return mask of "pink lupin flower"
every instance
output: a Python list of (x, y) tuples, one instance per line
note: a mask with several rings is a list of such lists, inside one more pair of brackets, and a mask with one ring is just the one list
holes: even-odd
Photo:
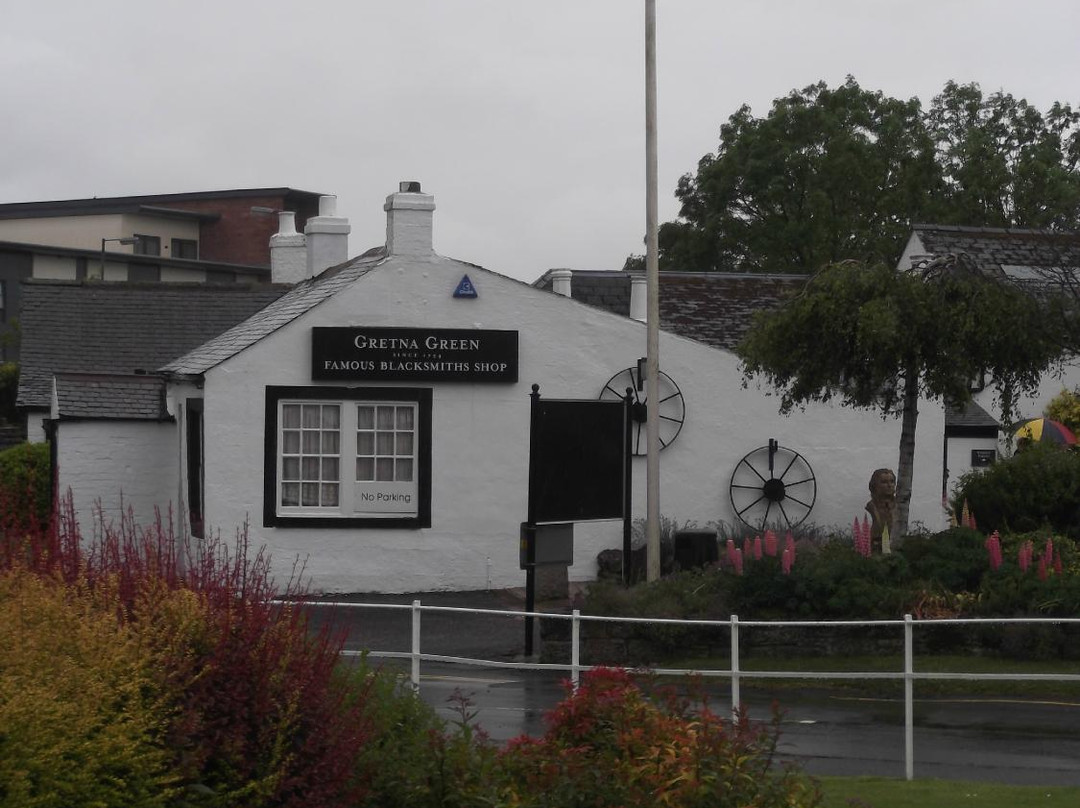
[(729, 538), (726, 543), (726, 550), (728, 562), (734, 567), (735, 563), (734, 559), (736, 550), (734, 540)]
[(796, 553), (795, 543), (792, 532), (788, 529), (785, 539), (785, 552), (789, 552), (791, 557), (791, 564), (794, 564)]
[(744, 568), (743, 553), (741, 549), (736, 549), (734, 554), (733, 561), (734, 570), (737, 575), (742, 576)]
[(1021, 544), (1018, 553), (1018, 564), (1022, 572), (1025, 572), (1029, 569), (1033, 555), (1033, 543), (1029, 540)]
[(999, 532), (995, 530), (985, 541), (985, 545), (987, 549), (989, 557), (989, 562), (992, 570), (996, 570), (1002, 565), (1002, 556)]
[(774, 531), (770, 529), (767, 529), (764, 535), (764, 551), (767, 556), (775, 557), (778, 553), (778, 540)]
[(781, 558), (781, 566), (784, 575), (789, 575), (794, 562), (794, 553), (792, 547), (789, 546), (784, 548)]
[(762, 540), (760, 534), (754, 537), (753, 548), (754, 561), (759, 561), (762, 559), (763, 551)]

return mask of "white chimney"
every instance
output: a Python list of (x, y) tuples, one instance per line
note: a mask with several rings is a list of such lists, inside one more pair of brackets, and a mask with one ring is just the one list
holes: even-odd
[(420, 182), (400, 182), (399, 191), (387, 197), (384, 209), (387, 213), (387, 241), (386, 246), (388, 255), (430, 256), (434, 254), (432, 236), (433, 212), (435, 208), (433, 195), (422, 193)]
[(305, 227), (305, 233), (307, 237), (307, 276), (313, 276), (332, 266), (348, 261), (348, 238), (351, 228), (347, 219), (336, 215), (336, 195), (322, 195), (319, 200), (319, 216), (309, 218)]
[(552, 284), (552, 290), (556, 294), (568, 297), (572, 297), (572, 270), (568, 269), (556, 269), (551, 272)]
[(270, 238), (271, 266), (271, 282), (295, 284), (309, 277), (306, 237), (295, 230), (295, 211), (279, 211), (279, 231)]
[(645, 322), (647, 318), (647, 287), (646, 276), (639, 274), (631, 274), (630, 310), (629, 313), (630, 318), (638, 321)]

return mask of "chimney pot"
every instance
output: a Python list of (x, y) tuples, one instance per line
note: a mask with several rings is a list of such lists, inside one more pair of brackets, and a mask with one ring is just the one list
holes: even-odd
[(629, 314), (630, 318), (642, 322), (647, 321), (647, 286), (646, 277), (641, 274), (634, 274), (630, 276), (631, 282), (630, 309)]
[(308, 219), (305, 229), (307, 240), (307, 273), (310, 278), (332, 266), (345, 262), (348, 258), (348, 238), (351, 228), (347, 219), (336, 215), (336, 205), (337, 197), (333, 195), (322, 195), (319, 200), (319, 215)]
[(572, 297), (572, 270), (568, 269), (558, 269), (552, 271), (551, 275), (552, 279), (552, 289), (556, 294), (567, 297)]
[(433, 254), (433, 212), (435, 208), (434, 196), (420, 192), (420, 182), (400, 182), (398, 192), (387, 197), (384, 209), (387, 213), (387, 254), (394, 255), (429, 256)]

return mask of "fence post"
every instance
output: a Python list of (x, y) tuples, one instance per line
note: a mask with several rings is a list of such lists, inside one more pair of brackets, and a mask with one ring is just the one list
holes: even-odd
[(578, 687), (580, 676), (580, 611), (575, 608), (572, 612), (571, 660), (571, 681), (575, 692)]
[(738, 718), (741, 703), (739, 673), (739, 628), (737, 615), (732, 614), (730, 619), (731, 629), (731, 693), (733, 718)]
[(905, 776), (908, 781), (913, 780), (914, 773), (913, 754), (913, 652), (912, 617), (909, 613), (904, 615), (904, 675), (905, 697)]
[(411, 669), (410, 678), (413, 689), (418, 692), (420, 688), (420, 637), (421, 603), (418, 599), (413, 601), (411, 613)]

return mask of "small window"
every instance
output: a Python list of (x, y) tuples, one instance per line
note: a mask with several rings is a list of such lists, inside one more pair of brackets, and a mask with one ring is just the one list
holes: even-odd
[(88, 273), (88, 259), (85, 257), (77, 257), (75, 263), (75, 279), (81, 281), (86, 280)]
[(171, 242), (171, 258), (198, 260), (198, 242), (195, 240), (173, 238)]
[(161, 253), (161, 237), (138, 234), (134, 234), (137, 240), (133, 248), (134, 255), (146, 255), (159, 256)]
[(235, 283), (237, 279), (235, 272), (224, 270), (219, 270), (207, 269), (205, 275), (207, 283), (224, 283), (228, 284)]
[(271, 388), (267, 388), (264, 517), (264, 525), (430, 527), (431, 391), (426, 389), (394, 388)]
[(161, 278), (161, 269), (159, 265), (145, 264), (129, 264), (128, 271), (128, 280), (132, 282), (159, 282)]

